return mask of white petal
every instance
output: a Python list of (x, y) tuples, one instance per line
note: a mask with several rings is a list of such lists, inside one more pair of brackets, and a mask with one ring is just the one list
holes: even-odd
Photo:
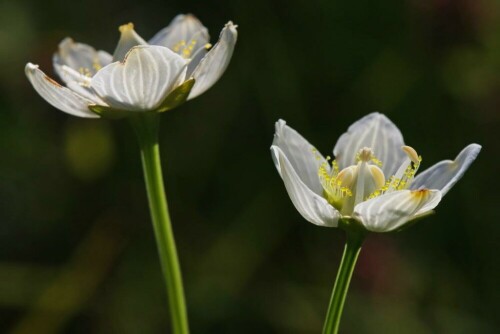
[(186, 77), (192, 77), (192, 74), (201, 61), (206, 56), (209, 51), (210, 47), (211, 49), (211, 44), (207, 43), (206, 45), (200, 48), (191, 54), (191, 58), (190, 56)]
[(476, 158), (481, 149), (481, 146), (477, 144), (470, 144), (460, 152), (454, 161), (446, 160), (440, 162), (427, 169), (416, 177), (411, 185), (411, 189), (418, 189), (424, 187), (430, 189), (436, 189), (440, 190), (444, 196), (455, 184), (462, 176)]
[(55, 69), (62, 81), (66, 82), (64, 83), (71, 82), (75, 82), (73, 81), (79, 82), (83, 84), (89, 84), (90, 82), (90, 77), (83, 74), (66, 65), (53, 64)]
[(361, 203), (356, 206), (352, 217), (358, 220), (369, 230), (375, 232), (387, 232), (395, 230), (401, 227), (406, 223), (413, 219), (428, 213), (437, 206), (441, 199), (442, 195), (439, 190), (433, 190), (424, 189), (420, 190), (402, 190), (383, 195)]
[(64, 75), (60, 72), (61, 66), (67, 66), (78, 72), (88, 76), (92, 76), (101, 68), (111, 63), (112, 56), (106, 52), (101, 50), (97, 51), (92, 47), (86, 44), (80, 43), (76, 43), (70, 38), (66, 38), (61, 41), (58, 48), (58, 52), (55, 53), (53, 57), (53, 64), (56, 71), (62, 80), (66, 82)]
[(102, 50), (98, 50), (97, 52), (97, 56), (99, 60), (99, 65), (100, 65), (99, 69), (111, 63), (113, 59), (112, 55), (107, 52)]
[(333, 151), (335, 157), (341, 169), (356, 164), (356, 156), (359, 150), (364, 147), (368, 147), (372, 149), (376, 158), (382, 162), (382, 169), (386, 177), (393, 175), (401, 164), (406, 156), (404, 152), (401, 148), (404, 144), (402, 135), (399, 129), (384, 115), (376, 112), (368, 115), (362, 118), (350, 126), (347, 132), (342, 135), (338, 140)]
[(68, 88), (91, 101), (96, 104), (102, 105), (106, 105), (106, 103), (100, 99), (90, 87), (91, 78), (76, 71), (68, 66), (64, 65), (55, 65), (55, 68), (64, 82)]
[(232, 56), (237, 39), (237, 33), (236, 26), (232, 22), (228, 22), (222, 30), (218, 41), (215, 45), (200, 62), (191, 75), (196, 81), (188, 99), (195, 98), (206, 91), (217, 82), (226, 69)]
[(56, 82), (47, 76), (40, 70), (38, 69), (38, 65), (28, 63), (25, 68), (26, 75), (36, 91), (49, 103), (53, 106), (69, 114), (76, 116), (90, 118), (99, 118), (99, 116), (88, 109), (88, 105), (92, 102), (69, 89), (60, 85)]
[(136, 46), (128, 53), (123, 62), (115, 62), (101, 69), (91, 80), (91, 86), (96, 92), (98, 96), (112, 107), (120, 110), (139, 111), (155, 110), (172, 90), (184, 81), (186, 69), (186, 61), (181, 57), (167, 48), (159, 46)]
[(304, 184), (295, 171), (292, 165), (283, 152), (279, 147), (272, 145), (271, 149), (273, 160), (283, 180), (288, 193), (292, 202), (301, 215), (308, 221), (317, 225), (331, 227), (337, 227), (340, 213), (334, 208), (322, 197), (316, 194)]
[(113, 61), (123, 61), (127, 54), (134, 46), (143, 45), (148, 45), (148, 43), (138, 35), (134, 29), (134, 25), (132, 23), (128, 23), (119, 27), (119, 30), (121, 34), (120, 39), (114, 52), (113, 57)]
[(325, 158), (318, 152), (316, 148), (312, 145), (297, 132), (286, 124), (285, 120), (280, 120), (275, 123), (275, 132), (273, 141), (273, 145), (279, 147), (288, 160), (298, 176), (306, 186), (318, 195), (322, 195), (323, 191), (323, 188), (320, 182), (318, 173), (320, 166), (326, 162)]
[(149, 44), (167, 47), (182, 55), (182, 51), (191, 45), (193, 46), (193, 51), (197, 50), (201, 47), (204, 47), (209, 41), (209, 36), (207, 28), (194, 16), (190, 14), (186, 15), (181, 14), (176, 16), (168, 26), (157, 33), (153, 38), (149, 40)]

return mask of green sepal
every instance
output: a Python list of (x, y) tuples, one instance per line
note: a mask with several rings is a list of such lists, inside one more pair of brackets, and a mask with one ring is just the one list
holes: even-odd
[(184, 103), (187, 99), (191, 90), (194, 87), (195, 79), (191, 78), (173, 90), (165, 99), (156, 110), (158, 112), (163, 112), (171, 110), (179, 106)]
[(93, 112), (97, 114), (102, 117), (110, 119), (121, 119), (138, 113), (139, 112), (127, 111), (121, 110), (109, 107), (110, 106), (94, 105), (89, 105), (88, 108)]

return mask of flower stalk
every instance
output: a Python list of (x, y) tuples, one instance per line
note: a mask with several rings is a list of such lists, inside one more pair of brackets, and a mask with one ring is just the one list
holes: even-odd
[(166, 287), (171, 316), (172, 328), (174, 334), (188, 334), (189, 330), (186, 305), (181, 272), (170, 218), (167, 203), (163, 180), (160, 157), (158, 137), (159, 131), (159, 114), (155, 113), (144, 113), (130, 119), (137, 135), (140, 145), (143, 169), (155, 237), (161, 264), (164, 280)]
[(323, 334), (337, 334), (338, 332), (344, 305), (351, 279), (362, 245), (366, 233), (359, 231), (355, 231), (347, 230), (347, 237), (341, 262), (332, 293), (323, 329)]

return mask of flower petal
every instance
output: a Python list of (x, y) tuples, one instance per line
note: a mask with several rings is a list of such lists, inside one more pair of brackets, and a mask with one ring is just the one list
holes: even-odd
[(111, 107), (119, 110), (140, 111), (154, 110), (166, 97), (172, 90), (184, 81), (187, 62), (181, 57), (167, 48), (159, 46), (137, 46), (132, 48), (125, 58), (123, 62), (115, 62), (101, 69), (91, 80), (91, 86), (99, 96), (103, 100)]
[(290, 163), (292, 167), (298, 176), (306, 186), (318, 195), (322, 195), (323, 191), (323, 188), (320, 182), (318, 173), (321, 165), (327, 162), (321, 153), (295, 130), (288, 126), (284, 120), (280, 120), (275, 123), (275, 132), (272, 146), (273, 145), (279, 147)]
[(411, 189), (418, 189), (423, 187), (431, 189), (437, 189), (441, 191), (444, 196), (455, 184), (462, 176), (476, 158), (481, 149), (481, 146), (477, 144), (470, 144), (460, 152), (454, 161), (446, 160), (440, 162), (427, 169), (416, 177), (411, 185)]
[[(206, 45), (209, 41), (209, 36), (207, 28), (193, 15), (189, 14), (185, 15), (181, 14), (176, 16), (168, 26), (157, 33), (154, 37), (149, 40), (149, 44), (167, 47), (179, 54), (182, 55), (185, 50), (190, 52), (190, 53)], [(192, 58), (188, 56), (187, 58)]]
[(127, 54), (134, 46), (143, 45), (148, 45), (148, 43), (138, 35), (134, 29), (133, 23), (129, 23), (118, 27), (121, 34), (120, 39), (114, 52), (113, 57), (113, 62), (119, 61), (123, 61)]
[(316, 194), (304, 184), (295, 171), (292, 165), (279, 146), (272, 145), (271, 148), (272, 156), (276, 167), (283, 180), (288, 193), (292, 202), (301, 215), (308, 221), (317, 225), (331, 227), (337, 227), (338, 221), (340, 215), (338, 211), (334, 208), (322, 197)]
[(194, 71), (207, 54), (211, 48), (212, 47), (210, 43), (205, 44), (205, 45), (194, 52), (191, 55), (188, 66), (186, 76), (191, 78)]
[(200, 62), (191, 75), (196, 81), (188, 99), (195, 98), (206, 91), (217, 82), (226, 69), (232, 56), (237, 39), (237, 26), (230, 21), (225, 26), (221, 32), (219, 40), (215, 45)]
[(354, 209), (353, 218), (359, 220), (369, 231), (378, 232), (388, 232), (398, 229), (411, 220), (419, 217), (429, 212), (437, 206), (443, 196), (439, 190), (433, 190), (423, 189), (421, 190), (405, 190), (397, 191), (377, 197), (359, 204)]
[(97, 51), (92, 47), (86, 44), (74, 42), (71, 38), (65, 38), (60, 43), (57, 51), (53, 56), (53, 64), (57, 73), (62, 80), (66, 82), (66, 79), (63, 73), (61, 72), (62, 66), (67, 66), (79, 73), (89, 76), (93, 76), (99, 69), (111, 63), (113, 57), (108, 53), (101, 50)]
[(60, 85), (42, 72), (38, 67), (39, 66), (31, 63), (28, 63), (25, 68), (26, 75), (36, 91), (49, 103), (53, 106), (69, 114), (80, 117), (93, 118), (99, 118), (99, 116), (88, 109), (88, 105), (92, 102), (69, 89)]
[(103, 105), (107, 104), (97, 96), (94, 91), (90, 86), (91, 78), (76, 71), (68, 66), (64, 65), (56, 65), (59, 75), (66, 84), (68, 88), (96, 104)]
[(368, 115), (362, 118), (350, 126), (347, 132), (342, 135), (338, 140), (333, 151), (335, 157), (341, 169), (356, 164), (356, 156), (359, 150), (364, 147), (368, 147), (372, 149), (376, 158), (382, 162), (382, 169), (386, 177), (393, 175), (406, 157), (405, 153), (401, 148), (404, 144), (402, 135), (399, 129), (384, 115), (376, 112)]

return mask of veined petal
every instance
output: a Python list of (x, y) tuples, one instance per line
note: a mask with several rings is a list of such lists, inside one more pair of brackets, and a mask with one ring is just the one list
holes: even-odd
[(88, 105), (93, 102), (69, 89), (60, 85), (42, 72), (38, 67), (39, 66), (31, 63), (28, 63), (25, 68), (26, 75), (36, 91), (49, 103), (53, 106), (69, 114), (80, 117), (93, 118), (99, 118), (99, 116), (88, 109)]
[(86, 83), (90, 83), (90, 77), (79, 72), (69, 66), (65, 65), (54, 64), (55, 68), (56, 68), (59, 75), (64, 82), (71, 82), (75, 81), (80, 82), (86, 84)]
[(372, 149), (376, 158), (382, 162), (382, 169), (386, 177), (393, 175), (406, 157), (405, 153), (400, 149), (404, 145), (402, 133), (399, 130), (385, 115), (376, 112), (368, 115), (362, 118), (350, 126), (347, 132), (342, 135), (338, 140), (333, 151), (335, 157), (341, 169), (356, 164), (356, 155), (364, 146)]
[(196, 97), (208, 90), (222, 76), (228, 65), (232, 56), (237, 39), (237, 26), (230, 21), (225, 26), (221, 32), (219, 40), (200, 62), (191, 75), (196, 81), (188, 99), (191, 99)]
[(99, 65), (97, 70), (96, 68), (96, 71), (100, 70), (103, 67), (111, 63), (113, 59), (112, 55), (107, 52), (102, 50), (98, 50), (97, 53), (97, 57), (99, 61)]
[(112, 56), (108, 53), (101, 50), (97, 51), (92, 47), (86, 44), (74, 42), (71, 38), (65, 38), (60, 43), (57, 51), (53, 56), (53, 64), (57, 73), (63, 81), (67, 82), (65, 76), (61, 72), (62, 66), (67, 66), (81, 74), (90, 77), (94, 75), (98, 70), (112, 62)]
[(54, 65), (63, 81), (65, 81), (66, 85), (68, 88), (96, 104), (103, 105), (107, 104), (99, 98), (91, 88), (90, 85), (91, 80), (89, 76), (84, 75), (65, 65)]
[(292, 165), (281, 149), (277, 146), (273, 145), (271, 148), (272, 156), (276, 167), (283, 180), (288, 193), (292, 202), (301, 215), (308, 221), (317, 225), (331, 227), (337, 227), (340, 213), (328, 203), (327, 200), (315, 193), (304, 184), (295, 171)]
[(440, 162), (427, 169), (416, 177), (411, 185), (411, 189), (418, 189), (423, 187), (431, 189), (437, 189), (441, 191), (444, 196), (455, 184), (462, 176), (476, 158), (481, 149), (481, 146), (477, 144), (470, 144), (461, 151), (455, 159), (454, 161), (446, 160)]
[(97, 95), (111, 107), (119, 110), (140, 111), (155, 110), (172, 90), (184, 81), (187, 62), (181, 57), (167, 48), (159, 46), (137, 46), (132, 48), (125, 58), (123, 62), (115, 62), (101, 69), (91, 80), (91, 87), (96, 91)]
[[(154, 37), (149, 40), (149, 44), (167, 47), (177, 53), (182, 54), (184, 50), (188, 50), (191, 53), (206, 45), (209, 41), (209, 34), (207, 28), (194, 16), (190, 14), (185, 15), (181, 14), (175, 17), (169, 25), (158, 32)], [(187, 58), (192, 58), (188, 56)]]
[(318, 150), (305, 139), (296, 131), (287, 125), (284, 120), (280, 120), (275, 123), (275, 132), (272, 146), (273, 145), (279, 147), (288, 160), (297, 175), (307, 187), (317, 194), (322, 196), (323, 188), (320, 182), (318, 173), (321, 165), (327, 163), (325, 159)]
[(186, 76), (188, 77), (192, 77), (192, 74), (199, 64), (204, 58), (207, 54), (211, 48), (212, 46), (209, 42), (202, 47), (192, 53), (190, 57)]
[(113, 57), (113, 62), (119, 61), (123, 61), (127, 54), (134, 46), (143, 45), (148, 45), (148, 43), (138, 35), (134, 29), (133, 23), (129, 23), (118, 27), (121, 34), (120, 39), (114, 52)]
[(439, 190), (434, 190), (422, 189), (420, 190), (405, 190), (397, 191), (377, 197), (359, 204), (354, 209), (353, 217), (362, 223), (366, 229), (375, 232), (387, 232), (395, 230), (401, 227), (406, 223), (413, 219), (423, 215), (429, 212), (437, 206), (443, 196)]

